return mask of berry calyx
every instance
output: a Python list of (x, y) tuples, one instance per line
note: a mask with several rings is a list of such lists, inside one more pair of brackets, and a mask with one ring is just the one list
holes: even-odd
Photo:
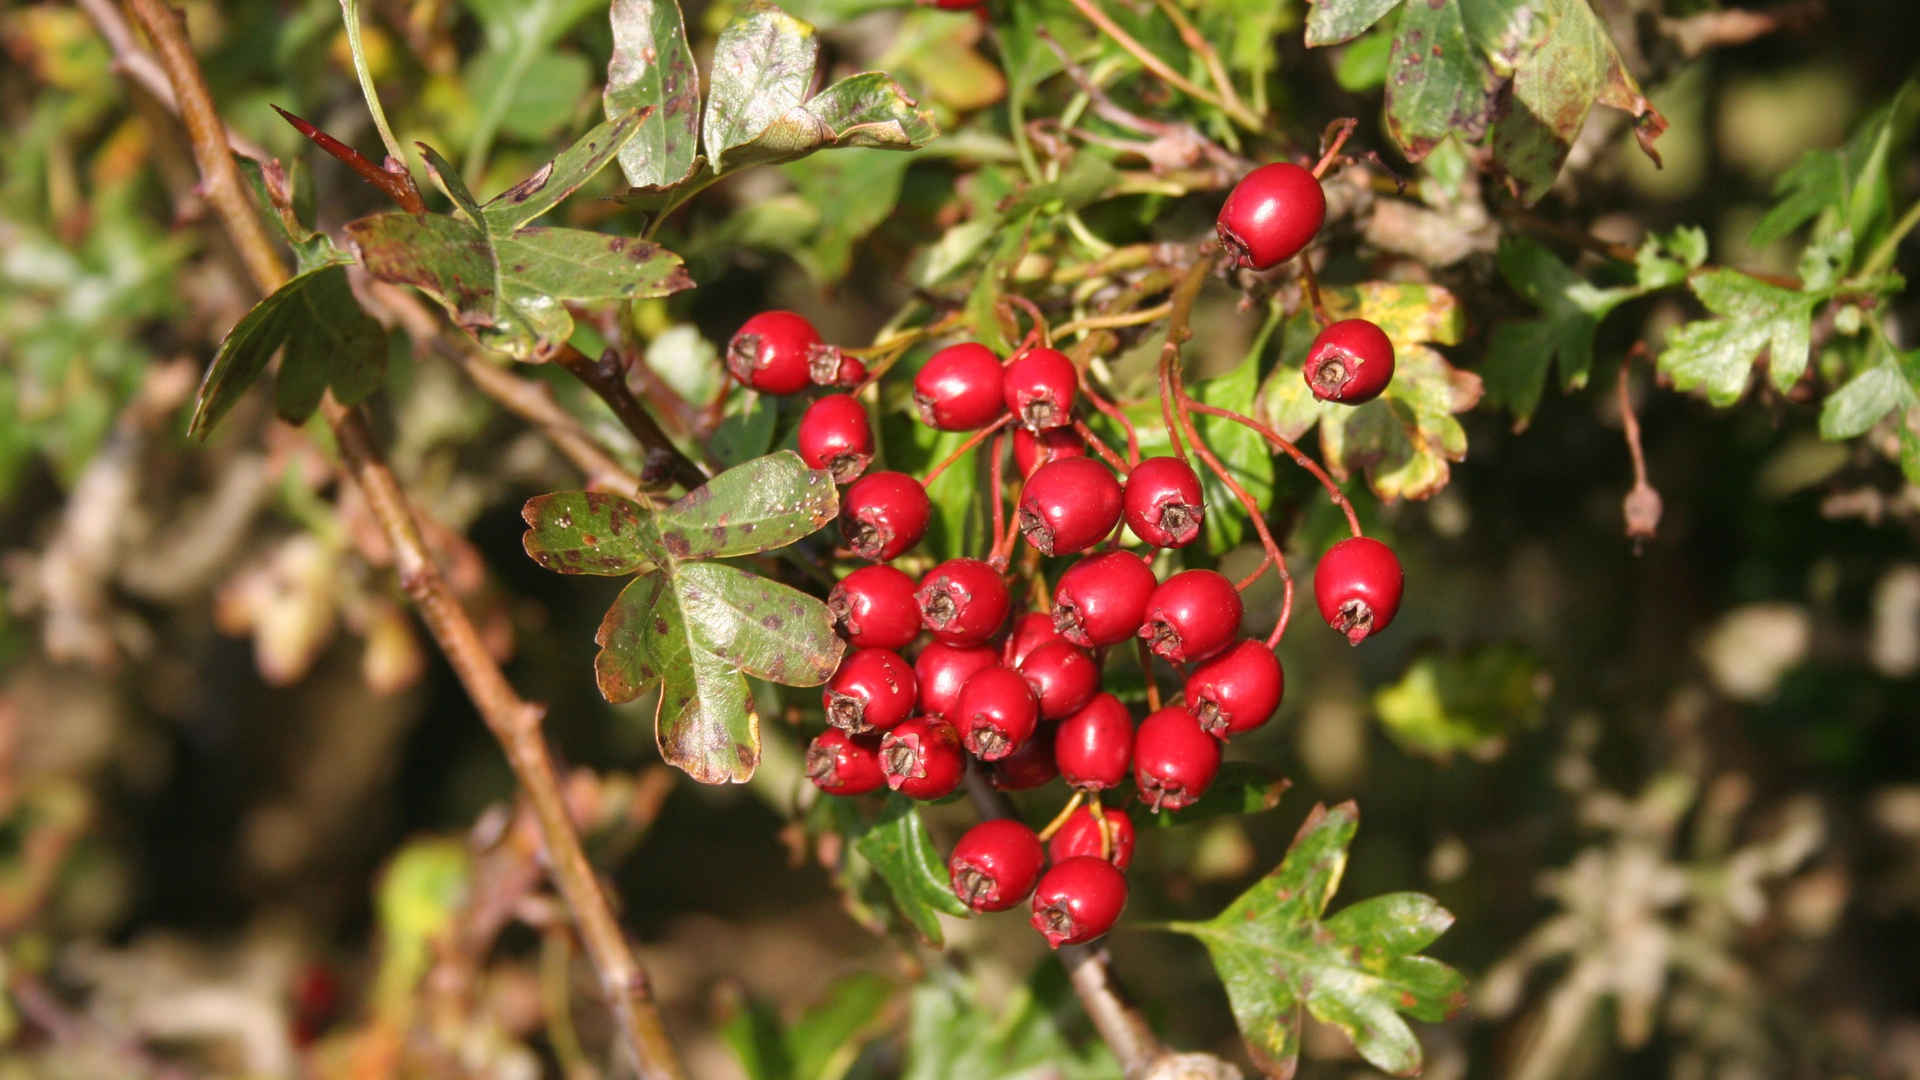
[(1284, 682), (1283, 668), (1274, 653), (1259, 641), (1244, 640), (1198, 666), (1189, 676), (1184, 687), (1185, 706), (1207, 733), (1222, 740), (1267, 724), (1283, 698)]
[(1386, 628), (1397, 614), (1403, 593), (1404, 574), (1398, 559), (1387, 545), (1369, 537), (1354, 537), (1332, 545), (1315, 568), (1314, 581), (1315, 600), (1322, 616), (1332, 628), (1346, 636), (1353, 645)]
[(957, 788), (965, 771), (965, 755), (954, 727), (942, 718), (923, 716), (910, 719), (884, 734), (877, 755), (888, 787), (916, 800), (940, 799)]
[(1394, 351), (1390, 339), (1377, 325), (1365, 319), (1335, 321), (1320, 332), (1310, 347), (1303, 368), (1303, 375), (1314, 396), (1322, 400), (1357, 405), (1378, 397), (1388, 386), (1394, 371)]
[(914, 596), (917, 585), (910, 576), (892, 566), (876, 565), (858, 568), (841, 579), (828, 594), (827, 606), (838, 630), (857, 648), (900, 649), (913, 641), (920, 631), (919, 611)]
[(1087, 704), (1099, 687), (1100, 673), (1098, 665), (1081, 649), (1062, 639), (1035, 647), (1017, 666), (1017, 670), (1031, 688), (1036, 698), (1041, 716), (1048, 719), (1060, 719), (1074, 714)]
[[(1047, 844), (1047, 853), (1055, 864), (1077, 856), (1101, 857), (1102, 844), (1099, 820), (1092, 809), (1083, 806), (1072, 813), (1054, 834)], [(1108, 831), (1106, 859), (1122, 872), (1130, 865), (1135, 845), (1136, 835), (1132, 820), (1124, 811), (1117, 808), (1102, 808)]]
[(1010, 791), (1026, 790), (1044, 785), (1060, 774), (1054, 756), (1055, 731), (1053, 726), (1043, 721), (1033, 735), (1007, 756), (991, 763), (990, 775), (994, 788)]
[(1131, 762), (1135, 732), (1132, 716), (1114, 694), (1102, 692), (1096, 695), (1081, 709), (1061, 722), (1054, 740), (1054, 758), (1067, 785), (1078, 790), (1099, 791), (1115, 787), (1127, 777)]
[(809, 368), (815, 351), (831, 351), (837, 358), (838, 349), (822, 344), (820, 335), (806, 318), (791, 311), (776, 310), (759, 313), (747, 320), (728, 343), (727, 367), (739, 382), (763, 393), (784, 395), (796, 393), (810, 384)]
[(1048, 642), (1065, 640), (1055, 628), (1050, 614), (1041, 612), (1027, 612), (1016, 619), (1003, 645), (1002, 652), (1002, 663), (1017, 669), (1033, 650)]
[(1020, 352), (1010, 360), (1003, 373), (1003, 393), (1006, 406), (1023, 426), (1034, 431), (1041, 431), (1069, 425), (1072, 420), (1072, 407), (1077, 393), (1078, 373), (1070, 359), (1063, 353), (1050, 348), (1038, 347)]
[(963, 687), (951, 717), (967, 750), (982, 761), (993, 761), (1006, 757), (1033, 735), (1038, 722), (1038, 703), (1032, 690), (1020, 674), (1006, 667), (995, 665), (977, 672)]
[(1087, 448), (1083, 439), (1071, 428), (1052, 428), (1035, 435), (1024, 427), (1015, 429), (1012, 441), (1016, 467), (1020, 478), (1029, 477), (1035, 469), (1047, 462), (1086, 456)]
[(1326, 208), (1325, 195), (1319, 181), (1309, 170), (1288, 162), (1277, 162), (1253, 170), (1236, 185), (1224, 201), (1215, 226), (1222, 245), (1240, 266), (1266, 270), (1297, 255), (1314, 237), (1324, 222)]
[(1123, 875), (1111, 862), (1093, 855), (1071, 857), (1056, 864), (1040, 878), (1033, 896), (1031, 923), (1055, 950), (1063, 944), (1080, 944), (1102, 936), (1112, 928), (1124, 907), (1127, 896), (1127, 884)]
[(828, 723), (852, 733), (890, 729), (912, 716), (917, 699), (917, 684), (912, 667), (891, 649), (858, 649), (846, 657), (823, 690), (823, 703)]
[(1241, 597), (1230, 580), (1213, 570), (1196, 569), (1177, 573), (1155, 588), (1147, 602), (1144, 618), (1138, 632), (1155, 654), (1175, 664), (1205, 658), (1225, 647), (1236, 636), (1243, 612)]
[(1139, 629), (1157, 582), (1152, 571), (1140, 557), (1124, 550), (1084, 558), (1063, 573), (1055, 586), (1053, 623), (1065, 639), (1082, 647), (1104, 647), (1124, 641)]
[(945, 348), (935, 353), (915, 376), (913, 395), (921, 420), (933, 428), (949, 431), (974, 430), (987, 426), (1005, 410), (1001, 362), (989, 348), (977, 343), (965, 343)]
[(955, 896), (972, 910), (983, 912), (1009, 910), (1030, 895), (1039, 877), (1045, 858), (1043, 846), (1033, 831), (1020, 822), (1008, 818), (983, 822), (968, 830), (956, 845), (948, 861), (951, 883)]
[(1194, 803), (1213, 782), (1221, 763), (1221, 743), (1201, 729), (1197, 720), (1182, 707), (1166, 707), (1151, 714), (1139, 725), (1134, 744), (1134, 777), (1139, 796), (1155, 810), (1179, 810)]
[(990, 564), (978, 559), (958, 558), (939, 564), (924, 576), (916, 596), (923, 624), (939, 640), (951, 645), (978, 645), (988, 640), (1005, 621), (1010, 605), (1010, 595), (1004, 579)]
[(873, 455), (873, 435), (865, 409), (855, 398), (846, 394), (832, 394), (820, 398), (811, 404), (803, 415), (796, 432), (797, 447), (801, 457), (811, 468), (828, 470), (836, 484), (849, 484), (865, 471)]
[(812, 740), (805, 755), (805, 771), (810, 780), (821, 790), (829, 794), (844, 796), (860, 795), (876, 790), (886, 783), (877, 752), (877, 740), (870, 737), (855, 737), (838, 728), (830, 728)]
[(916, 544), (925, 533), (931, 513), (931, 503), (923, 487), (915, 478), (896, 471), (881, 471), (866, 474), (852, 483), (842, 494), (840, 524), (844, 541), (856, 555), (878, 562), (893, 559)]
[(1129, 529), (1144, 542), (1158, 547), (1179, 548), (1199, 537), (1204, 517), (1204, 502), (1199, 478), (1188, 463), (1178, 457), (1157, 457), (1144, 460), (1130, 472), (1125, 484), (1123, 510)]
[(1018, 508), (1019, 527), (1027, 540), (1044, 555), (1067, 555), (1087, 550), (1111, 533), (1121, 513), (1123, 499), (1121, 485), (1106, 465), (1092, 458), (1080, 457), (1051, 462), (1037, 468), (1025, 483)]
[(914, 666), (921, 711), (932, 716), (947, 717), (952, 715), (965, 684), (977, 673), (997, 663), (995, 651), (987, 647), (960, 647), (936, 641), (927, 645), (916, 659)]

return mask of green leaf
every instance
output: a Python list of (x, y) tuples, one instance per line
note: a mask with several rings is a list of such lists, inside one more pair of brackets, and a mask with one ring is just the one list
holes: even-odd
[[(1822, 405), (1819, 423), (1821, 437), (1830, 440), (1842, 440), (1862, 435), (1879, 423), (1888, 413), (1920, 406), (1920, 394), (1890, 357), (1883, 357), (1879, 362), (1867, 368), (1826, 398)], [(1920, 352), (1911, 355), (1920, 362)]]
[(1394, 36), (1374, 30), (1356, 40), (1341, 54), (1334, 67), (1335, 80), (1343, 89), (1356, 93), (1368, 91), (1381, 87), (1386, 80)]
[(1372, 704), (1389, 733), (1406, 749), (1444, 760), (1457, 751), (1482, 751), (1510, 732), (1536, 726), (1543, 715), (1544, 701), (1540, 664), (1528, 653), (1513, 646), (1491, 646), (1460, 654), (1416, 658), (1397, 684), (1375, 691)]
[(837, 492), (827, 472), (808, 468), (793, 451), (780, 451), (727, 470), (657, 513), (656, 524), (665, 549), (676, 559), (726, 558), (782, 548), (830, 523), (838, 514)]
[(1103, 1041), (1065, 1026), (1081, 1015), (1063, 966), (1048, 959), (1037, 965), (1024, 986), (1017, 986), (996, 1014), (977, 1001), (973, 988), (944, 969), (936, 969), (913, 989), (906, 1033), (906, 1061), (901, 1080), (1121, 1080), (1122, 1071)]
[(1214, 780), (1200, 799), (1176, 812), (1155, 812), (1141, 802), (1128, 806), (1128, 813), (1137, 824), (1166, 828), (1180, 827), (1223, 817), (1238, 817), (1265, 812), (1276, 808), (1291, 782), (1260, 763), (1243, 761), (1229, 761), (1222, 765)]
[(591, 70), (576, 54), (552, 52), (554, 44), (578, 21), (605, 0), (466, 0), (466, 6), (479, 18), (487, 46), (468, 64), (465, 80), (477, 110), (466, 153), (469, 176), (478, 176), (497, 133), (504, 127), (528, 137), (540, 137), (565, 120), (591, 80)]
[(1758, 246), (1773, 244), (1829, 209), (1834, 211), (1833, 228), (1846, 228), (1859, 237), (1874, 234), (1876, 221), (1886, 215), (1888, 195), (1888, 165), (1897, 150), (1910, 138), (1920, 114), (1920, 84), (1910, 79), (1894, 94), (1893, 98), (1862, 121), (1840, 149), (1809, 149), (1775, 181), (1773, 192), (1778, 202), (1753, 228), (1748, 243)]
[(667, 559), (643, 507), (620, 496), (597, 492), (574, 491), (545, 494), (526, 500), (521, 515), (528, 528), (522, 540), (526, 554), (541, 566), (556, 573), (619, 576), (649, 571)]
[(1457, 298), (1442, 285), (1413, 282), (1368, 281), (1357, 284), (1323, 286), (1322, 298), (1331, 319), (1365, 318), (1375, 323), (1395, 343), (1431, 343), (1453, 346), (1461, 342), (1465, 330), (1465, 313)]
[(807, 1010), (785, 1034), (795, 1080), (837, 1080), (849, 1067), (863, 1037), (873, 1034), (897, 988), (891, 980), (875, 974), (862, 972), (839, 978), (829, 988), (825, 1000)]
[(1672, 332), (1657, 362), (1658, 370), (1682, 390), (1702, 389), (1710, 402), (1723, 408), (1736, 402), (1745, 391), (1752, 366), (1763, 350), (1768, 355), (1771, 383), (1782, 392), (1789, 390), (1805, 371), (1809, 359), (1812, 312), (1828, 292), (1803, 292), (1772, 285), (1733, 270), (1713, 269), (1692, 277), (1691, 288), (1713, 317), (1685, 324)]
[(1307, 17), (1305, 42), (1309, 48), (1336, 44), (1350, 40), (1367, 30), (1399, 4), (1402, 0), (1318, 0), (1312, 6)]
[(851, 267), (855, 245), (890, 216), (899, 199), (907, 167), (914, 159), (909, 155), (855, 147), (840, 153), (814, 156), (786, 164), (782, 168), (802, 196), (817, 212), (815, 224), (809, 231), (807, 241), (792, 248), (792, 252), (819, 284), (828, 285), (844, 277)]
[[(1202, 415), (1194, 417), (1195, 427), (1231, 477), (1262, 508), (1271, 503), (1273, 487), (1273, 457), (1269, 445), (1261, 434), (1227, 418)], [(1197, 401), (1238, 412), (1253, 400), (1260, 386), (1259, 361), (1281, 314), (1277, 307), (1238, 365), (1219, 376), (1193, 384), (1189, 389)], [(1204, 464), (1198, 462), (1206, 504), (1226, 512), (1208, 514), (1205, 522), (1205, 542), (1209, 551), (1224, 552), (1241, 541), (1248, 532), (1245, 514), (1232, 491)]]
[(936, 912), (963, 918), (971, 913), (953, 893), (945, 861), (927, 831), (914, 801), (898, 794), (890, 795), (879, 817), (859, 828), (851, 837), (853, 849), (882, 877), (891, 891), (897, 908), (926, 940), (937, 947), (944, 942)]
[(1453, 917), (1430, 898), (1412, 893), (1391, 894), (1360, 902), (1325, 920), (1321, 917), (1339, 884), (1358, 821), (1357, 807), (1351, 801), (1332, 808), (1314, 807), (1280, 865), (1210, 922), (1171, 924), (1171, 928), (1202, 940), (1212, 957), (1249, 1050), (1258, 1066), (1273, 1075), (1291, 1076), (1296, 1068), (1305, 1013), (1344, 1030), (1367, 1062), (1397, 1076), (1417, 1073), (1423, 1060), (1419, 1043), (1399, 1012), (1427, 1021), (1440, 1021), (1465, 1004), (1464, 978), (1448, 966), (1418, 954), (1450, 925)]
[(614, 159), (646, 123), (650, 116), (649, 107), (625, 111), (596, 126), (536, 172), (480, 207), (488, 232), (494, 235), (511, 235), (558, 205)]
[(251, 191), (264, 217), (273, 225), (294, 253), (297, 275), (332, 265), (344, 265), (352, 262), (350, 257), (339, 251), (327, 235), (305, 225), (296, 209), (296, 202), (310, 202), (310, 184), (297, 184), (297, 178), (305, 174), (296, 163), (292, 174), (275, 159), (263, 164), (252, 159), (236, 156), (235, 161), (247, 179)]
[(1594, 337), (1602, 320), (1620, 304), (1646, 293), (1646, 287), (1630, 286), (1600, 289), (1576, 274), (1541, 243), (1521, 234), (1510, 234), (1502, 240), (1498, 255), (1499, 270), (1510, 286), (1541, 310), (1537, 319), (1504, 322), (1494, 328), (1487, 357), (1482, 366), (1490, 400), (1514, 413), (1516, 430), (1526, 427), (1543, 393), (1549, 366), (1557, 359), (1563, 388), (1569, 391), (1585, 386), (1592, 366)]
[(695, 644), (750, 676), (792, 686), (813, 686), (823, 684), (837, 669), (845, 644), (834, 632), (832, 619), (824, 604), (813, 596), (721, 562), (695, 562), (681, 565), (672, 570), (673, 588)]
[(387, 348), (385, 330), (360, 309), (349, 288), (343, 267), (331, 265), (297, 275), (253, 307), (224, 339), (200, 385), (188, 434), (203, 439), (265, 368), (274, 353), (284, 349), (276, 398), (277, 413), (291, 424), (305, 422), (329, 385), (344, 404), (358, 403), (380, 385), (384, 376)]
[(620, 165), (629, 185), (638, 188), (667, 188), (679, 184), (693, 173), (699, 149), (700, 83), (677, 0), (614, 0), (611, 9), (613, 51), (608, 68), (604, 107), (609, 118), (633, 109), (650, 109), (637, 136), (619, 151)]
[(1401, 11), (1386, 69), (1385, 113), (1389, 134), (1414, 162), (1425, 159), (1441, 141), (1451, 136), (1474, 145), (1485, 141), (1494, 121), (1496, 96), (1502, 81), (1469, 41), (1459, 2), (1438, 3), (1412, 2)]

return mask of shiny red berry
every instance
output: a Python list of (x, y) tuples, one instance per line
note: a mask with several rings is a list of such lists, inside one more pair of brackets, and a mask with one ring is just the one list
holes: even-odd
[(1007, 756), (1033, 735), (1038, 723), (1038, 703), (1032, 690), (1020, 673), (995, 664), (980, 671), (967, 681), (949, 718), (953, 721), (967, 750), (982, 761), (993, 761)]
[(1010, 360), (1003, 373), (1003, 389), (1005, 404), (1019, 423), (1032, 430), (1039, 431), (1071, 425), (1072, 409), (1077, 393), (1078, 372), (1066, 354), (1050, 348), (1037, 347), (1018, 353)]
[(1053, 725), (1043, 721), (1032, 736), (1007, 756), (991, 763), (990, 775), (994, 788), (1009, 791), (1026, 790), (1045, 785), (1060, 774), (1054, 756), (1055, 731)]
[(879, 762), (888, 787), (914, 799), (928, 800), (944, 797), (959, 786), (965, 770), (965, 755), (953, 725), (936, 717), (921, 716), (910, 719), (885, 733), (879, 745)]
[(1023, 901), (1033, 890), (1045, 861), (1045, 852), (1036, 834), (1022, 823), (1008, 818), (983, 822), (968, 830), (956, 845), (948, 861), (951, 884), (955, 895), (970, 909), (981, 912), (1008, 910)]
[(1158, 547), (1179, 548), (1199, 537), (1204, 518), (1204, 501), (1199, 478), (1189, 464), (1177, 457), (1157, 457), (1144, 460), (1129, 473), (1124, 490), (1124, 513), (1129, 529), (1144, 542)]
[(1065, 640), (1055, 628), (1050, 614), (1041, 612), (1027, 612), (1016, 619), (1003, 645), (1001, 657), (1004, 664), (1017, 669), (1025, 658), (1036, 648), (1049, 642)]
[(1104, 463), (1084, 457), (1051, 462), (1039, 467), (1025, 482), (1018, 508), (1019, 526), (1027, 541), (1045, 555), (1067, 555), (1087, 550), (1109, 535), (1119, 519), (1123, 502), (1121, 485)]
[(865, 409), (855, 398), (846, 394), (832, 394), (820, 398), (811, 404), (801, 418), (796, 434), (798, 450), (803, 460), (812, 468), (828, 470), (836, 484), (849, 484), (865, 471), (873, 455), (873, 435)]
[(1404, 575), (1398, 559), (1387, 545), (1367, 537), (1357, 537), (1338, 542), (1323, 556), (1314, 573), (1314, 593), (1319, 611), (1328, 624), (1355, 645), (1386, 628), (1396, 615), (1402, 598)]
[(1054, 758), (1069, 787), (1083, 790), (1098, 791), (1115, 787), (1127, 777), (1131, 763), (1135, 728), (1132, 717), (1124, 705), (1111, 693), (1098, 693), (1081, 709), (1061, 722), (1055, 736)]
[(935, 353), (915, 376), (913, 396), (921, 419), (928, 426), (947, 431), (974, 430), (986, 426), (999, 417), (1004, 410), (1002, 369), (999, 359), (986, 346), (975, 343), (964, 343), (945, 348)]
[(1127, 640), (1141, 627), (1149, 598), (1157, 584), (1152, 571), (1140, 557), (1124, 550), (1084, 558), (1062, 574), (1055, 587), (1053, 622), (1066, 640), (1083, 647), (1104, 647)]
[(1100, 683), (1100, 668), (1086, 652), (1066, 641), (1062, 640), (1035, 647), (1016, 668), (1032, 689), (1038, 702), (1041, 716), (1050, 719), (1064, 718), (1080, 710), (1092, 698)]
[(1071, 857), (1056, 864), (1041, 877), (1033, 895), (1031, 923), (1047, 940), (1051, 948), (1090, 941), (1107, 933), (1116, 922), (1126, 903), (1127, 887), (1125, 876), (1110, 862), (1095, 855)]
[(1314, 238), (1325, 220), (1326, 199), (1319, 181), (1307, 169), (1282, 161), (1255, 169), (1240, 181), (1225, 200), (1215, 225), (1223, 247), (1243, 266), (1265, 270), (1295, 256)]
[(1195, 716), (1203, 730), (1222, 740), (1267, 724), (1283, 698), (1284, 680), (1282, 667), (1276, 655), (1261, 642), (1243, 639), (1230, 648), (1196, 667), (1186, 680), (1184, 690), (1185, 708)]
[(1012, 440), (1016, 467), (1020, 477), (1029, 477), (1037, 467), (1050, 461), (1086, 456), (1087, 448), (1083, 439), (1071, 428), (1053, 428), (1036, 435), (1023, 427), (1016, 428)]
[(837, 356), (838, 349), (822, 344), (819, 334), (808, 320), (794, 312), (777, 310), (758, 313), (741, 326), (730, 341), (727, 354), (727, 366), (738, 381), (764, 393), (779, 395), (794, 394), (810, 385), (809, 368), (815, 351), (830, 350)]
[(1356, 405), (1377, 398), (1387, 387), (1394, 372), (1394, 351), (1390, 339), (1376, 324), (1364, 319), (1347, 319), (1330, 324), (1320, 332), (1310, 347), (1303, 368), (1304, 378), (1315, 397), (1324, 400)]
[(917, 684), (912, 667), (891, 649), (858, 649), (847, 656), (823, 689), (823, 706), (829, 723), (853, 733), (892, 728), (909, 718), (914, 711), (917, 700)]
[(920, 710), (930, 715), (948, 717), (953, 713), (964, 685), (976, 673), (997, 663), (996, 651), (989, 647), (967, 647), (953, 646), (936, 641), (927, 645), (916, 659), (914, 669), (918, 687)]
[[(829, 372), (823, 364), (810, 365), (810, 376), (817, 385), (834, 386), (845, 389), (855, 387), (867, 378), (868, 370), (866, 366), (858, 357), (841, 354), (836, 351), (837, 361)], [(820, 352), (817, 356), (827, 355)]]
[(840, 525), (845, 542), (857, 555), (878, 562), (893, 559), (919, 542), (926, 530), (931, 513), (931, 503), (922, 485), (914, 478), (896, 470), (867, 473), (849, 485), (841, 497)]
[[(1102, 857), (1102, 843), (1099, 820), (1090, 808), (1083, 806), (1070, 815), (1047, 844), (1047, 853), (1053, 862), (1058, 863), (1077, 856)], [(1135, 828), (1130, 817), (1119, 808), (1102, 808), (1107, 822), (1107, 852), (1105, 858), (1123, 872), (1131, 864), (1136, 838)]]
[(1149, 715), (1136, 732), (1133, 764), (1135, 784), (1141, 798), (1155, 810), (1179, 810), (1194, 803), (1211, 785), (1221, 765), (1221, 742), (1204, 732), (1194, 716), (1181, 707), (1166, 707)]
[(886, 783), (878, 756), (876, 738), (851, 736), (839, 728), (831, 728), (812, 739), (805, 757), (805, 771), (812, 782), (821, 790), (829, 794), (847, 796), (863, 794), (876, 790)]
[(1228, 645), (1237, 633), (1243, 612), (1241, 597), (1231, 581), (1215, 571), (1199, 569), (1177, 573), (1155, 588), (1148, 601), (1138, 636), (1146, 640), (1154, 653), (1173, 663), (1204, 659)]
[(991, 565), (981, 560), (958, 557), (939, 564), (923, 577), (916, 597), (924, 625), (940, 641), (953, 645), (979, 645), (994, 635), (1005, 621), (1010, 605), (1010, 594), (1004, 578)]
[(892, 566), (877, 565), (858, 568), (841, 579), (828, 594), (827, 606), (838, 630), (857, 648), (899, 649), (911, 643), (920, 631), (919, 611), (914, 595), (917, 585), (910, 576)]

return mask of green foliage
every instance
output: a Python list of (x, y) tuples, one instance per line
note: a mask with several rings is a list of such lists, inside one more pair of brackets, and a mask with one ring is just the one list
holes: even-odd
[(1057, 963), (1042, 963), (996, 1015), (979, 1006), (950, 973), (936, 970), (911, 995), (907, 1033), (907, 1062), (901, 1080), (1008, 1080), (1015, 1077), (1043, 1075), (1068, 1080), (1119, 1080), (1122, 1071), (1104, 1044), (1092, 1040), (1072, 1038), (1062, 1021), (1075, 1007), (1063, 970)]
[(879, 815), (870, 821), (860, 821), (847, 834), (853, 849), (888, 886), (895, 906), (924, 940), (938, 946), (944, 942), (936, 912), (963, 918), (971, 913), (953, 892), (944, 858), (928, 834), (916, 803), (905, 796), (891, 795)]
[(343, 404), (355, 404), (378, 388), (385, 369), (386, 339), (383, 329), (360, 309), (349, 289), (343, 267), (325, 266), (296, 276), (249, 311), (223, 341), (200, 387), (188, 433), (203, 438), (259, 376), (275, 352), (283, 350), (275, 404), (279, 415), (290, 423), (302, 423), (317, 407), (329, 387)]
[(1373, 707), (1390, 735), (1406, 749), (1446, 761), (1457, 751), (1475, 753), (1490, 749), (1505, 735), (1539, 725), (1544, 709), (1543, 672), (1538, 661), (1525, 650), (1510, 646), (1491, 646), (1461, 653), (1418, 657), (1397, 682), (1374, 692)]
[(722, 1024), (719, 1031), (750, 1080), (836, 1080), (846, 1074), (859, 1051), (862, 1038), (873, 1033), (897, 989), (890, 980), (868, 973), (859, 973), (836, 980), (828, 989), (825, 997), (789, 1025), (783, 1025), (769, 1003), (752, 998), (740, 1002), (736, 1012)]

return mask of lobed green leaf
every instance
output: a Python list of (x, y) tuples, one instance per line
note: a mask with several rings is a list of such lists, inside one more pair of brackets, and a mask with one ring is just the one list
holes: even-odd
[(570, 491), (534, 496), (523, 505), (522, 518), (529, 528), (523, 536), (523, 548), (531, 559), (543, 567), (557, 573), (619, 576), (650, 571), (667, 559), (645, 510), (629, 499), (600, 492)]
[(632, 110), (646, 110), (638, 132), (619, 151), (619, 163), (629, 185), (636, 188), (667, 188), (679, 184), (693, 174), (699, 154), (700, 84), (678, 0), (613, 0), (610, 15), (614, 43), (602, 102), (609, 119)]

